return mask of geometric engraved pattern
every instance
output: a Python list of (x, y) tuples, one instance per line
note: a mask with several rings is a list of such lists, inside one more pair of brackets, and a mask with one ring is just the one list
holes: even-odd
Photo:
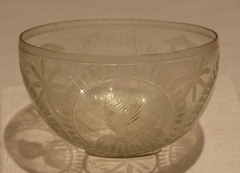
[[(20, 66), (24, 83), (37, 110), (41, 116), (50, 126), (54, 130), (62, 137), (72, 143), (76, 146), (85, 149), (89, 154), (107, 157), (131, 157), (152, 154), (160, 151), (161, 148), (173, 142), (185, 134), (193, 125), (203, 112), (211, 95), (216, 78), (219, 64), (218, 50), (216, 49), (201, 55), (175, 61), (165, 62), (150, 62), (143, 64), (104, 64), (84, 63), (76, 61), (72, 61), (58, 60), (45, 57), (37, 57), (27, 52), (20, 51)], [(157, 50), (157, 46), (145, 41), (141, 38), (132, 35), (132, 32), (110, 31), (90, 36), (83, 43), (76, 45), (76, 49), (83, 51), (96, 52), (102, 51), (107, 54), (109, 50), (114, 51), (109, 53), (115, 53), (127, 49), (128, 53), (153, 53)], [(167, 42), (170, 46), (170, 49), (178, 49), (179, 45), (185, 44), (186, 48), (194, 46), (184, 35), (173, 39)], [(31, 157), (37, 156), (40, 153), (36, 152)], [(20, 144), (25, 144), (23, 140)], [(35, 148), (41, 147), (36, 145)]]

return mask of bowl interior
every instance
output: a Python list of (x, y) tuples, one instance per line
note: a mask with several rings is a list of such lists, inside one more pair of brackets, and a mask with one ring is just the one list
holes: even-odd
[(74, 53), (98, 55), (108, 55), (112, 56), (123, 55), (157, 54), (182, 50), (201, 46), (209, 43), (216, 38), (216, 34), (208, 29), (193, 25), (170, 22), (166, 22), (146, 20), (141, 20), (119, 19), (112, 20), (83, 20), (67, 22), (62, 22), (40, 26), (22, 34), (22, 39), (28, 44), (57, 52)]

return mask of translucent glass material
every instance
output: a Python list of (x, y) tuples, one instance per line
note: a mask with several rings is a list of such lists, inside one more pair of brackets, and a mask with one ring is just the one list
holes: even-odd
[(160, 151), (162, 147), (172, 143), (188, 132), (207, 106), (214, 85), (218, 70), (219, 58), (218, 41), (216, 33), (204, 27), (180, 23), (129, 19), (109, 19), (107, 20), (82, 20), (54, 23), (37, 27), (24, 32), (20, 37), (19, 51), (20, 67), (25, 85), (32, 101), (42, 118), (62, 137), (90, 154), (105, 157), (134, 157), (152, 154)]

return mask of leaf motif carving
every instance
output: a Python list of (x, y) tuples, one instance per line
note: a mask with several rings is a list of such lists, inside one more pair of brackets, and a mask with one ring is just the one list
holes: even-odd
[(105, 110), (107, 114), (107, 123), (109, 127), (113, 130), (118, 130), (116, 129), (124, 128), (129, 125), (133, 123), (138, 119), (140, 118), (141, 106), (141, 104), (135, 97), (131, 96), (125, 96), (117, 95), (119, 96), (112, 95), (105, 98), (104, 107)]

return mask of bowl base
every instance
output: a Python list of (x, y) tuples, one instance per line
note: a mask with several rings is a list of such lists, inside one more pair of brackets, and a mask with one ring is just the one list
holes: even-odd
[(98, 157), (109, 158), (129, 158), (144, 157), (159, 154), (157, 153), (161, 152), (161, 149), (160, 149), (150, 152), (139, 153), (135, 154), (130, 154), (129, 156), (129, 153), (114, 155), (103, 153), (98, 153), (94, 151), (86, 151), (88, 150), (84, 151), (89, 155)]

